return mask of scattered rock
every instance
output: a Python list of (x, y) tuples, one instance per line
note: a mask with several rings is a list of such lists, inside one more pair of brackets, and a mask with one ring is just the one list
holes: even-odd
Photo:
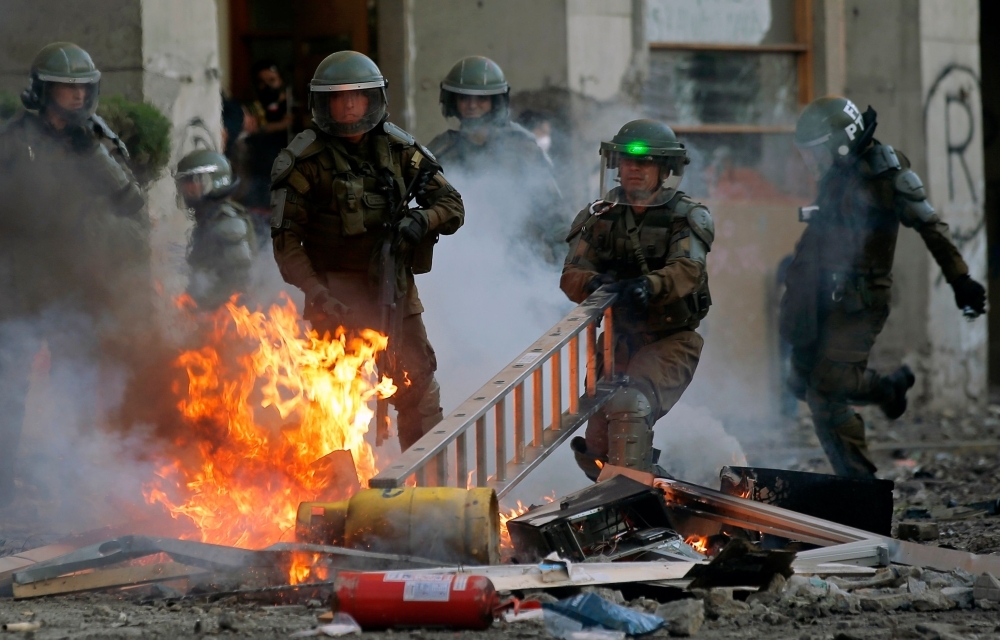
[(907, 588), (910, 593), (915, 594), (922, 593), (927, 590), (927, 584), (924, 582), (915, 578), (911, 577), (907, 579)]
[(705, 602), (697, 599), (685, 599), (671, 602), (658, 606), (654, 614), (666, 620), (666, 629), (671, 635), (687, 637), (695, 635), (700, 629), (705, 619)]
[(972, 608), (974, 601), (974, 589), (967, 587), (948, 587), (941, 590), (941, 594), (955, 602), (959, 608), (964, 609)]
[(218, 620), (217, 623), (220, 630), (236, 631), (237, 629), (236, 617), (231, 612), (224, 612), (218, 616)]
[(936, 522), (899, 522), (897, 530), (897, 538), (901, 540), (924, 541), (932, 541), (938, 539), (940, 534), (938, 526)]
[(955, 608), (958, 606), (956, 601), (949, 597), (938, 591), (929, 590), (920, 594), (916, 594), (912, 596), (912, 605), (915, 610), (924, 612), (935, 611), (943, 611)]
[(976, 579), (973, 589), (973, 595), (974, 599), (977, 603), (981, 600), (991, 601), (995, 603), (1000, 601), (1000, 581), (990, 573), (983, 573)]

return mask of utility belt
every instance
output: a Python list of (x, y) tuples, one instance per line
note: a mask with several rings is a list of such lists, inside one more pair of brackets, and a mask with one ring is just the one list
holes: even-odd
[(821, 299), (828, 305), (836, 305), (841, 306), (848, 312), (859, 311), (873, 306), (881, 301), (885, 296), (876, 292), (886, 292), (891, 285), (891, 277), (888, 271), (877, 270), (823, 270), (821, 274)]

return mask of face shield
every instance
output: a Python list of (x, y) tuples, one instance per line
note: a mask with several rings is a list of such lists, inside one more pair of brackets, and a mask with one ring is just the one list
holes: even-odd
[(314, 122), (325, 132), (338, 137), (359, 135), (371, 130), (384, 118), (386, 110), (386, 98), (383, 82), (373, 82), (348, 85), (313, 85), (310, 90), (310, 107)]
[(606, 148), (602, 149), (601, 192), (605, 201), (611, 204), (625, 204), (641, 206), (657, 206), (666, 204), (675, 193), (682, 179), (685, 163), (685, 156), (651, 156), (642, 154), (643, 149), (633, 149), (638, 153), (622, 152)]
[(807, 146), (796, 146), (799, 152), (810, 173), (818, 181), (833, 167), (835, 159), (833, 154), (823, 143)]
[(188, 207), (192, 208), (207, 198), (226, 192), (233, 185), (232, 178), (219, 167), (215, 165), (204, 165), (176, 175), (175, 180), (179, 199)]
[(99, 99), (100, 80), (83, 80), (76, 82), (70, 79), (59, 79), (47, 80), (45, 76), (39, 74), (39, 79), (43, 80), (43, 91), (42, 102), (45, 110), (55, 113), (65, 120), (70, 126), (82, 126), (96, 111)]

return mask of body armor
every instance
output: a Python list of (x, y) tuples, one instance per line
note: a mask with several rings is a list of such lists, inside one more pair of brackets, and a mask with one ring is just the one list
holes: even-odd
[(239, 205), (227, 200), (209, 202), (195, 211), (195, 226), (192, 231), (188, 249), (187, 261), (191, 269), (188, 292), (200, 308), (211, 309), (223, 304), (234, 294), (246, 292), (250, 280), (249, 271), (256, 252), (256, 242), (253, 226), (245, 210)]
[[(301, 234), (305, 250), (316, 271), (366, 271), (387, 225), (391, 224), (390, 216), (405, 192), (400, 153), (403, 147), (413, 144), (413, 138), (391, 123), (386, 122), (363, 142), (359, 153), (350, 153), (341, 139), (319, 135), (310, 129), (302, 133), (276, 159), (272, 173), (272, 183), (277, 185), (288, 178), (290, 188), (280, 186), (273, 191), (273, 229), (290, 228), (293, 222), (282, 217), (285, 203), (296, 205), (306, 196), (314, 203), (314, 210)], [(432, 265), (433, 246), (437, 240), (437, 234), (430, 234), (415, 250), (412, 265), (413, 274), (427, 273)], [(299, 177), (291, 173), (295, 163), (313, 157), (320, 174), (314, 185), (299, 184)]]
[[(618, 280), (634, 278), (663, 269), (669, 261), (687, 257), (704, 265), (715, 233), (708, 209), (677, 191), (665, 205), (649, 208), (636, 222), (635, 232), (630, 234), (628, 222), (630, 208), (624, 205), (609, 205), (602, 201), (594, 202), (582, 223), (578, 222), (570, 234), (570, 241), (579, 233), (583, 236), (577, 250), (578, 255), (590, 251), (601, 264), (614, 265), (608, 272)], [(653, 299), (644, 317), (633, 317), (626, 313), (617, 326), (626, 330), (657, 332), (696, 327), (707, 314), (711, 299), (706, 274), (695, 291), (681, 299), (665, 303)], [(637, 252), (633, 238), (638, 238), (639, 248)]]

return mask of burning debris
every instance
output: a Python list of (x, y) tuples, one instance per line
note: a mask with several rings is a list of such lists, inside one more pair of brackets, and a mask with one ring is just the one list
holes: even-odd
[(267, 312), (248, 310), (235, 297), (213, 315), (204, 345), (181, 353), (174, 364), (185, 373), (185, 380), (174, 386), (185, 430), (174, 434), (172, 456), (163, 460), (159, 476), (144, 488), (148, 503), (162, 505), (175, 518), (191, 521), (201, 541), (257, 549), (279, 541), (295, 528), (297, 506), (303, 502), (349, 498), (334, 481), (332, 470), (318, 462), (338, 451), (349, 451), (357, 477), (354, 486), (365, 486), (377, 471), (375, 453), (365, 438), (372, 418), (371, 401), (395, 393), (393, 381), (376, 373), (375, 358), (386, 346), (386, 337), (370, 329), (349, 337), (342, 329), (332, 336), (307, 331), (293, 302), (286, 297), (283, 305), (272, 305)]

